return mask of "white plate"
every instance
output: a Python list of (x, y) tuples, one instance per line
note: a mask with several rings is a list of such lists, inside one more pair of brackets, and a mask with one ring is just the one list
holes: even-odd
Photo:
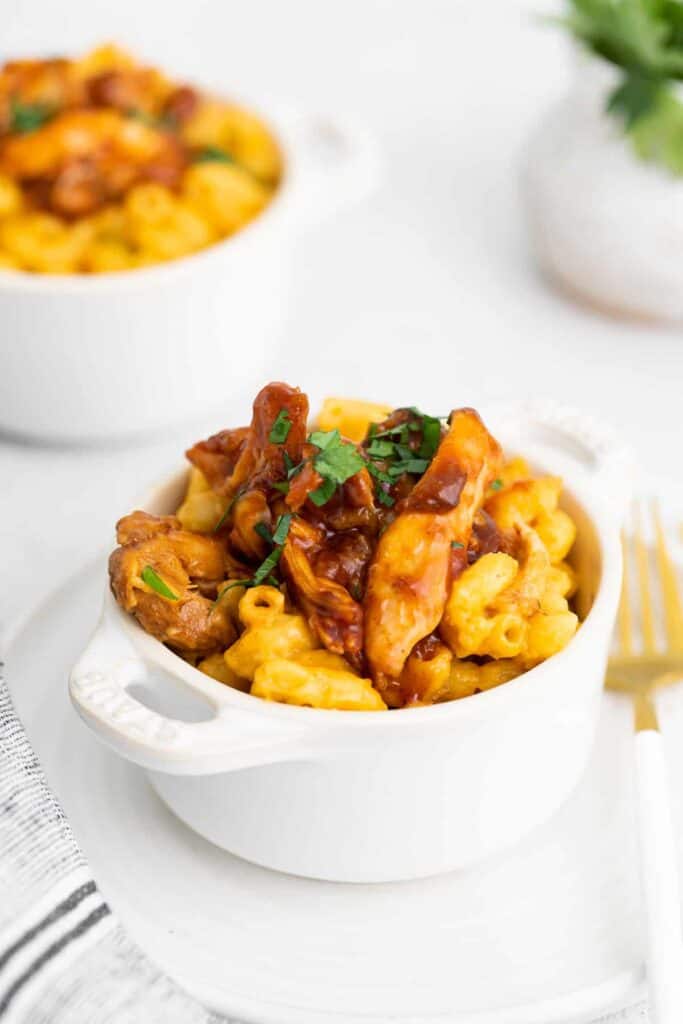
[[(19, 714), (106, 897), (140, 946), (173, 977), (204, 1002), (226, 1013), (257, 1024), (327, 1024), (334, 1020), (372, 1024), (543, 1024), (590, 1019), (606, 1008), (638, 999), (642, 990), (641, 929), (631, 796), (632, 769), (630, 711), (623, 700), (607, 694), (596, 753), (583, 784), (559, 813), (513, 851), (475, 869), (425, 881), (373, 886), (338, 885), (289, 877), (250, 865), (210, 845), (179, 823), (156, 797), (142, 773), (101, 746), (76, 717), (67, 700), (66, 676), (96, 618), (101, 592), (102, 565), (90, 567), (49, 599), (15, 637), (7, 659), (8, 680)], [(683, 770), (683, 687), (665, 693), (670, 763), (678, 778)], [(679, 823), (682, 809), (675, 800)]]

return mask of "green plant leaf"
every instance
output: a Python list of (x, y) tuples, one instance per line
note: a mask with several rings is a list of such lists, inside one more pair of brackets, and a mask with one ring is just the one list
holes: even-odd
[(662, 90), (653, 108), (632, 126), (629, 135), (635, 151), (640, 159), (658, 164), (677, 176), (683, 175), (683, 105), (669, 90)]
[(607, 107), (608, 112), (618, 114), (623, 118), (627, 130), (634, 126), (639, 119), (654, 109), (664, 87), (661, 80), (649, 78), (634, 72), (626, 76), (622, 82), (611, 94), (608, 100)]

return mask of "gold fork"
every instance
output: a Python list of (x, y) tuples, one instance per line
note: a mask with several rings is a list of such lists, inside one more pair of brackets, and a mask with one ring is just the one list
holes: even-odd
[[(653, 694), (657, 687), (683, 679), (683, 607), (678, 587), (676, 569), (667, 545), (658, 507), (654, 502), (651, 507), (654, 528), (656, 573), (650, 571), (649, 551), (644, 536), (640, 508), (636, 508), (632, 542), (622, 536), (624, 575), (618, 619), (618, 651), (609, 661), (606, 680), (607, 688), (630, 694), (634, 702), (637, 796), (641, 881), (646, 912), (647, 932), (646, 965), (652, 1024), (683, 1024), (683, 946), (676, 846), (668, 797), (667, 771)], [(653, 597), (655, 586), (659, 590), (664, 621), (664, 643), (658, 645)], [(635, 567), (634, 588), (639, 598), (641, 646), (637, 651), (634, 637), (634, 623), (637, 612), (631, 597), (631, 566)]]

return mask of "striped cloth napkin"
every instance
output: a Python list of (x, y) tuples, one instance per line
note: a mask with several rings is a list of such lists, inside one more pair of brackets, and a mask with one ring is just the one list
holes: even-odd
[[(10, 1024), (231, 1024), (198, 1004), (169, 979), (133, 944), (102, 897), (57, 800), (51, 792), (23, 728), (14, 711), (6, 685), (0, 677), (0, 1022)], [(642, 1005), (605, 1018), (595, 1024), (647, 1024), (647, 1012)]]
[(226, 1019), (213, 1014), (189, 998), (132, 943), (102, 897), (63, 812), (47, 784), (39, 764), (13, 708), (6, 685), (0, 677), (0, 1021), (15, 1024), (226, 1024)]

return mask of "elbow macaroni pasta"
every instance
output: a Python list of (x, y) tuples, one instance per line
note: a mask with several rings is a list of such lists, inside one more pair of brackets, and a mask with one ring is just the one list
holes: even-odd
[(225, 499), (221, 499), (211, 488), (208, 482), (199, 469), (192, 467), (190, 471), (187, 490), (183, 501), (176, 514), (184, 529), (202, 533), (211, 533), (219, 522), (225, 511), (227, 503)]
[(568, 600), (576, 586), (575, 574), (563, 560), (572, 546), (576, 531), (571, 517), (557, 506), (562, 483), (558, 478), (518, 479), (515, 472), (510, 473), (510, 482), (487, 500), (486, 509), (499, 527), (513, 534), (518, 558), (502, 552), (485, 554), (465, 570), (452, 586), (440, 628), (441, 634), (458, 657), (487, 656), (498, 659), (517, 659), (528, 668), (559, 651), (570, 641), (578, 626), (578, 617), (569, 609)]
[(240, 677), (253, 680), (257, 669), (265, 662), (277, 659), (287, 659), (314, 650), (317, 644), (303, 616), (298, 613), (285, 612), (285, 596), (272, 586), (257, 586), (246, 591), (239, 603), (239, 618), (244, 631), (237, 641), (225, 652), (226, 665)]
[(266, 661), (256, 670), (251, 691), (253, 695), (269, 700), (327, 709), (366, 711), (386, 710), (386, 706), (380, 694), (373, 688), (371, 680), (358, 677), (347, 668), (328, 667), (327, 660), (322, 658), (319, 663), (297, 659), (293, 660), (277, 659)]

